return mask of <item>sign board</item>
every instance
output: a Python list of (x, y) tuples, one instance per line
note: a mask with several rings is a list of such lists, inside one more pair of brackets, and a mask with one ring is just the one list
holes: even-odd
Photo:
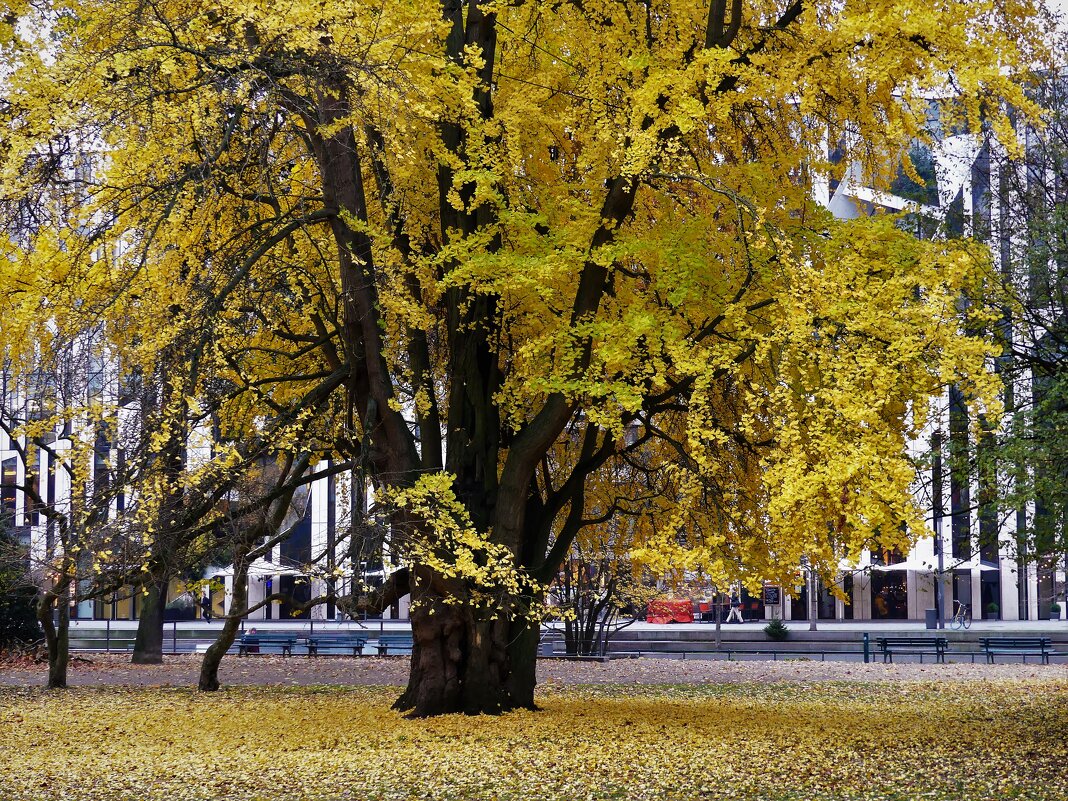
[(779, 605), (781, 602), (781, 588), (777, 586), (765, 586), (763, 589), (763, 601), (765, 605)]

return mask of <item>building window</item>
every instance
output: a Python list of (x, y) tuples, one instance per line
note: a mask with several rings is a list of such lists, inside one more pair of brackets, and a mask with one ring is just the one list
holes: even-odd
[(17, 461), (14, 457), (3, 460), (0, 475), (0, 511), (0, 519), (5, 528), (13, 528), (15, 519), (17, 504)]

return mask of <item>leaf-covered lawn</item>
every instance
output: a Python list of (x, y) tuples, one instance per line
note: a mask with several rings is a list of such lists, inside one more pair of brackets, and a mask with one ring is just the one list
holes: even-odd
[(177, 689), (81, 689), (52, 694), (24, 689), (0, 690), (0, 798), (6, 801), (29, 799), (120, 799), (184, 801), (203, 799), (561, 799), (984, 799), (999, 798), (1068, 799), (1068, 683), (1035, 681), (955, 683), (593, 687), (548, 691), (541, 696), (543, 711), (490, 717), (407, 721), (388, 709), (396, 688), (239, 688), (208, 695)]

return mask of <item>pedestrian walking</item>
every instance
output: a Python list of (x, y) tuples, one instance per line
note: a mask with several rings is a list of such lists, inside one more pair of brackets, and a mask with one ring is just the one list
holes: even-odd
[(743, 623), (744, 621), (741, 611), (741, 603), (740, 596), (736, 593), (732, 593), (730, 604), (730, 611), (726, 620), (727, 623)]

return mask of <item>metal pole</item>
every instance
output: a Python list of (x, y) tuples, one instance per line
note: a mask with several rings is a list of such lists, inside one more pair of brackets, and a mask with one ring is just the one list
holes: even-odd
[(172, 652), (177, 655), (177, 621), (172, 621)]
[(935, 577), (936, 581), (935, 603), (936, 609), (937, 629), (945, 629), (944, 602), (944, 558), (942, 536), (942, 527), (941, 516), (935, 518), (935, 544), (937, 555), (938, 569)]
[(863, 635), (863, 649), (864, 663), (869, 663), (870, 659), (870, 635), (866, 631)]
[(810, 563), (808, 576), (809, 590), (809, 616), (810, 618), (809, 631), (817, 631), (818, 601), (816, 594), (816, 577), (814, 568)]
[(937, 626), (940, 630), (945, 628), (944, 601), (944, 588), (943, 584), (944, 572), (944, 553), (942, 529), (943, 508), (942, 489), (942, 455), (941, 451), (942, 435), (940, 430), (932, 433), (932, 449), (933, 453), (932, 472), (932, 506), (933, 526), (935, 537), (934, 545), (937, 558), (937, 571), (935, 575), (935, 603)]
[(106, 652), (110, 654), (110, 618), (106, 622)]
[[(328, 599), (326, 606), (326, 618), (331, 621), (336, 621), (336, 612), (335, 599), (337, 594), (336, 559), (336, 493), (335, 478), (332, 474), (326, 478), (326, 530), (327, 544), (326, 560), (327, 574), (326, 584)], [(327, 468), (333, 468), (333, 460), (327, 460)]]

